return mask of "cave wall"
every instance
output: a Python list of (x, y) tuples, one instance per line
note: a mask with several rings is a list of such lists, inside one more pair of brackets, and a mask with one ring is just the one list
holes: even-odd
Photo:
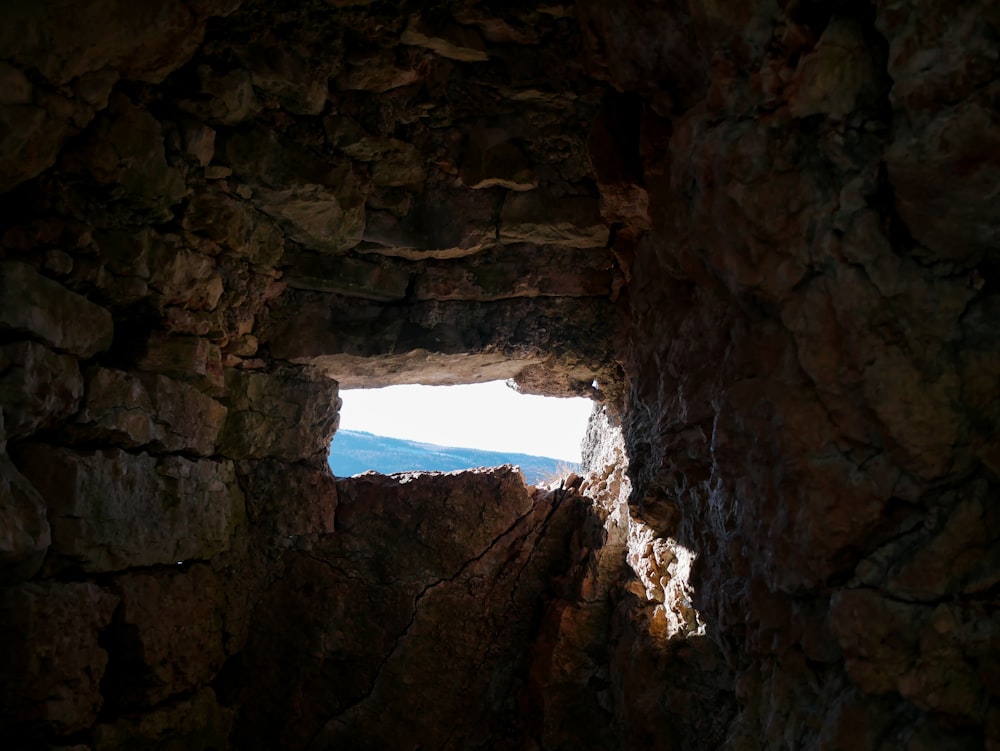
[[(997, 150), (997, 100), (996, 9), (990, 4), (946, 11), (928, 3), (788, 4), (779, 18), (762, 2), (741, 17), (693, 12), (684, 20), (699, 43), (684, 61), (709, 73), (704, 79), (677, 81), (677, 93), (651, 106), (639, 128), (653, 228), (638, 243), (629, 287), (632, 329), (626, 430), (638, 505), (655, 527), (700, 554), (690, 580), (697, 605), (732, 672), (738, 711), (724, 745), (736, 748), (979, 748), (996, 744), (997, 366)], [(595, 8), (597, 35), (610, 28), (626, 62), (605, 72), (617, 87), (649, 85), (659, 62), (632, 45), (654, 21), (640, 11), (625, 17)]]
[[(967, 749), (1000, 745), (997, 594), (1000, 377), (997, 82), (1000, 17), (990, 0), (949, 8), (934, 2), (443, 3), (416, 8), (358, 1), (125, 3), (14, 3), (3, 10), (0, 308), (0, 634), (0, 730), (15, 748), (334, 748)], [(512, 377), (525, 392), (594, 397), (584, 476), (563, 489), (526, 489), (514, 471), (335, 480), (324, 465), (342, 386), (485, 381)]]

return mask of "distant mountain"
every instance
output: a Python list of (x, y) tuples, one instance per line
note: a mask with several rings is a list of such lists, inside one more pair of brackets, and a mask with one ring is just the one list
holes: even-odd
[(442, 446), (374, 435), (360, 431), (338, 430), (332, 442), (328, 462), (335, 476), (346, 477), (372, 470), (385, 474), (417, 470), (434, 471), (445, 471), (512, 464), (520, 466), (528, 484), (536, 484), (556, 478), (568, 471), (579, 471), (579, 465), (557, 459), (531, 455)]

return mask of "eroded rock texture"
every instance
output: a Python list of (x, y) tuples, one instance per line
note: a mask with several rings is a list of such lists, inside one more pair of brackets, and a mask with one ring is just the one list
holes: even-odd
[[(0, 728), (5, 749), (132, 749), (788, 749), (861, 750), (1000, 749), (1000, 398), (1000, 118), (1000, 12), (991, 0), (948, 5), (938, 0), (554, 3), (189, 0), (168, 4), (106, 0), (94, 3), (12, 2), (0, 11)], [(456, 474), (333, 479), (323, 460), (337, 423), (338, 387), (476, 382), (511, 377), (524, 392), (594, 397), (584, 476), (532, 490), (509, 467)]]

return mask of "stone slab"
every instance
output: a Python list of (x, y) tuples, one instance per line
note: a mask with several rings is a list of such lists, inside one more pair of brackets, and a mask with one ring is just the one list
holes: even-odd
[(53, 543), (47, 567), (54, 572), (73, 565), (89, 572), (115, 571), (137, 566), (171, 564), (192, 559), (206, 560), (228, 549), (234, 529), (244, 518), (243, 496), (236, 483), (233, 465), (227, 461), (193, 461), (180, 457), (154, 457), (145, 453), (131, 454), (113, 448), (99, 452), (82, 452), (41, 444), (32, 444), (22, 447), (15, 458), (22, 472), (31, 480), (48, 504)]

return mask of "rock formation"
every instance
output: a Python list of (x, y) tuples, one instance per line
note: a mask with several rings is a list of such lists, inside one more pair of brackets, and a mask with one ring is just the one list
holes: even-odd
[[(1000, 211), (1000, 12), (991, 0), (948, 5), (938, 0), (553, 3), (198, 0), (100, 3), (9, 2), (0, 16), (0, 735), (9, 749), (609, 749), (813, 749), (855, 751), (1000, 749)], [(594, 398), (584, 477), (529, 489), (514, 469), (334, 479), (324, 457), (337, 424), (338, 387), (475, 382), (509, 377), (525, 392)]]

